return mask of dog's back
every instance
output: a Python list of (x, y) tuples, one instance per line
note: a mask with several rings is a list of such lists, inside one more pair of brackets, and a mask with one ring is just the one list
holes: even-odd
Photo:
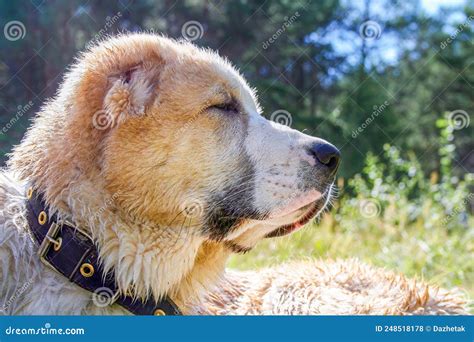
[(467, 315), (465, 296), (454, 290), (448, 291), (386, 270), (365, 264), (355, 259), (333, 261), (329, 260), (319, 260), (294, 262), (258, 271), (240, 272), (229, 272), (220, 287), (209, 294), (205, 303), (201, 308), (200, 314), (229, 315)]

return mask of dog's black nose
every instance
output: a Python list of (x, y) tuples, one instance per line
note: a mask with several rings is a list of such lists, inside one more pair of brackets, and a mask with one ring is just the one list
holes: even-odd
[(336, 147), (331, 144), (324, 142), (319, 142), (313, 144), (310, 148), (310, 153), (316, 160), (318, 163), (322, 164), (330, 169), (332, 173), (336, 172), (338, 168), (340, 160), (340, 151)]

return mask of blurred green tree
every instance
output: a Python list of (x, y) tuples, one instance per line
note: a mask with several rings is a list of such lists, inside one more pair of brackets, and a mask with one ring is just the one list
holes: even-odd
[[(435, 122), (445, 112), (462, 111), (470, 118), (474, 110), (473, 36), (474, 10), (471, 2), (464, 8), (448, 8), (434, 15), (426, 15), (418, 1), (403, 3), (391, 0), (352, 2), (333, 0), (311, 1), (302, 0), (252, 1), (185, 0), (177, 1), (121, 0), (114, 3), (97, 1), (34, 1), (28, 2), (0, 1), (1, 27), (16, 19), (25, 26), (25, 36), (17, 40), (0, 39), (0, 126), (4, 127), (32, 101), (33, 105), (6, 132), (0, 131), (0, 148), (3, 155), (20, 139), (28, 125), (28, 119), (48, 97), (53, 96), (64, 72), (76, 54), (91, 42), (122, 31), (152, 30), (181, 40), (184, 25), (190, 21), (198, 21), (204, 30), (194, 43), (217, 50), (237, 65), (252, 85), (258, 89), (265, 116), (269, 118), (274, 111), (282, 109), (291, 113), (293, 127), (329, 140), (341, 148), (343, 155), (342, 175), (350, 176), (361, 170), (366, 155), (371, 152), (379, 156), (385, 143), (396, 145), (399, 149), (413, 150), (425, 167), (424, 171), (428, 173), (440, 164), (436, 152), (440, 146)], [(454, 163), (458, 173), (472, 172), (474, 165), (473, 124), (455, 131), (456, 157)]]

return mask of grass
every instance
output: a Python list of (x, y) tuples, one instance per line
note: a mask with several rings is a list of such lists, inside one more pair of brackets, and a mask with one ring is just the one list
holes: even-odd
[[(469, 299), (474, 299), (474, 218), (469, 208), (474, 196), (472, 192), (474, 176), (467, 174), (462, 178), (453, 175), (450, 159), (453, 151), (448, 142), (452, 141), (449, 128), (445, 128), (442, 132), (442, 142), (440, 150), (440, 174), (434, 172), (427, 177), (415, 157), (404, 159), (396, 148), (386, 145), (384, 158), (368, 156), (365, 169), (349, 181), (345, 188), (343, 182), (338, 186), (344, 191), (330, 212), (323, 215), (319, 223), (313, 222), (300, 231), (286, 237), (264, 240), (249, 253), (235, 256), (230, 260), (230, 267), (243, 270), (264, 267), (295, 259), (314, 258), (349, 258), (356, 257), (371, 264), (389, 269), (447, 288), (457, 287), (466, 292)], [(474, 305), (470, 310), (474, 315)]]
[[(368, 219), (364, 224), (341, 226), (330, 214), (326, 214), (319, 224), (309, 224), (302, 230), (286, 237), (265, 240), (247, 254), (234, 256), (230, 262), (230, 267), (243, 270), (263, 267), (278, 264), (288, 260), (307, 258), (348, 258), (355, 257), (372, 264), (402, 272), (409, 276), (416, 277), (447, 288), (459, 287), (465, 290), (471, 298), (474, 298), (474, 234), (473, 229), (467, 229), (463, 232), (450, 233), (440, 225), (427, 229), (423, 221), (419, 221), (406, 226), (402, 221), (399, 225), (388, 224), (380, 217)], [(471, 218), (470, 227), (474, 226)]]

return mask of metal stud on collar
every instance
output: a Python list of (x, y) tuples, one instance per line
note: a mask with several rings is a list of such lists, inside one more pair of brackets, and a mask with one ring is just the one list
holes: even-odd
[[(49, 217), (47, 206), (41, 194), (32, 190), (31, 199), (27, 200), (26, 207), (28, 211), (28, 225), (33, 236), (39, 246), (37, 253), (41, 262), (48, 267), (62, 274), (73, 283), (86, 290), (92, 292), (104, 287), (111, 289), (116, 289), (113, 277), (94, 277), (96, 272), (102, 272), (97, 260), (98, 251), (91, 236), (84, 230), (67, 220), (59, 219), (53, 214)], [(167, 296), (158, 302), (152, 295), (145, 299), (142, 304), (137, 304), (134, 299), (133, 292), (119, 295), (120, 291), (116, 290), (112, 298), (112, 303), (117, 303), (135, 315), (155, 315), (159, 316), (176, 315), (181, 315), (182, 313), (172, 300)], [(68, 248), (60, 253), (63, 241)], [(72, 272), (69, 266), (72, 262), (74, 268)], [(74, 253), (76, 249), (83, 253)], [(28, 190), (25, 195), (30, 196)], [(81, 276), (77, 277), (77, 270)], [(84, 252), (84, 247), (88, 248)], [(51, 253), (53, 249), (56, 253)], [(96, 265), (98, 269), (94, 270)]]
[(80, 272), (82, 276), (87, 278), (92, 277), (93, 273), (94, 275), (95, 270), (92, 264), (88, 263), (83, 263), (80, 268)]
[(38, 222), (40, 225), (44, 225), (47, 221), (47, 215), (45, 211), (41, 211), (39, 215), (38, 216)]
[(154, 315), (157, 316), (165, 316), (166, 314), (164, 310), (160, 309), (156, 309), (154, 312)]

